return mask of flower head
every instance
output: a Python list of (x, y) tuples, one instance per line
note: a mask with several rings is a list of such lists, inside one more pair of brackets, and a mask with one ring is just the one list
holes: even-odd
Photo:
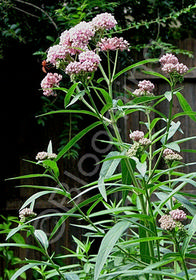
[(77, 53), (79, 53), (86, 49), (90, 39), (94, 36), (95, 32), (93, 27), (91, 23), (88, 23), (84, 21), (83, 21), (78, 24), (70, 29), (71, 30), (66, 30), (61, 34), (60, 39), (60, 45), (61, 45), (67, 48), (69, 53), (72, 55), (74, 55)]
[(147, 91), (152, 92), (154, 88), (154, 84), (152, 83), (148, 80), (142, 80), (144, 81), (140, 81), (138, 84), (138, 87), (144, 91)]
[(51, 47), (50, 47), (47, 54), (47, 59), (46, 61), (51, 63), (55, 65), (56, 65), (57, 61), (61, 59), (65, 59), (69, 54), (69, 50), (65, 46), (61, 45), (55, 45)]
[(114, 51), (117, 50), (123, 51), (125, 50), (129, 50), (128, 47), (129, 47), (129, 43), (121, 37), (120, 38), (116, 37), (112, 37), (114, 38), (103, 38), (102, 37), (101, 42), (99, 42), (97, 46), (98, 46), (98, 47), (101, 51), (114, 50)]
[(130, 137), (133, 141), (137, 141), (137, 142), (144, 137), (144, 133), (141, 131), (135, 130), (137, 131), (134, 131), (129, 135)]
[(187, 219), (186, 213), (182, 210), (178, 209), (176, 209), (169, 212), (169, 213), (174, 220), (177, 221), (182, 221), (186, 219)]
[(109, 30), (113, 28), (117, 23), (117, 22), (112, 14), (105, 12), (107, 13), (102, 13), (97, 15), (96, 17), (92, 19), (92, 26), (96, 29), (94, 30), (104, 29)]
[(41, 152), (39, 152), (36, 156), (36, 160), (41, 161), (45, 160), (46, 159), (54, 159), (58, 156), (54, 153), (50, 153), (43, 151)]
[(179, 63), (178, 58), (175, 56), (171, 54), (166, 54), (161, 57), (159, 61), (161, 63), (162, 67), (162, 71), (166, 73), (175, 73), (175, 72), (181, 75), (185, 74), (188, 70), (188, 67), (182, 63)]
[(182, 156), (177, 153), (176, 153), (172, 150), (168, 148), (166, 148), (163, 152), (163, 156), (165, 160), (170, 162), (172, 161), (176, 161), (184, 159), (182, 157)]
[(71, 62), (66, 68), (66, 73), (70, 75), (75, 74), (90, 73), (96, 71), (101, 59), (95, 52), (91, 51), (88, 51), (80, 53), (79, 57), (79, 61)]
[(163, 215), (159, 220), (160, 226), (163, 230), (167, 230), (171, 231), (172, 230), (176, 227), (176, 223), (173, 218), (169, 215)]
[(79, 61), (82, 62), (89, 61), (96, 64), (97, 66), (100, 63), (101, 59), (98, 54), (97, 54), (93, 51), (86, 51), (81, 53), (80, 53), (79, 57)]
[(161, 65), (170, 64), (174, 64), (174, 65), (178, 63), (178, 59), (175, 55), (167, 53), (167, 54), (162, 56), (159, 61), (161, 64)]
[(138, 84), (138, 87), (140, 87), (133, 92), (134, 95), (139, 97), (140, 96), (153, 96), (153, 93), (152, 92), (154, 88), (155, 87), (153, 83), (148, 80), (142, 80), (144, 81), (140, 81)]
[(19, 217), (21, 222), (24, 222), (26, 218), (32, 218), (36, 216), (36, 212), (35, 214), (30, 208), (26, 208), (22, 209), (19, 213)]
[(47, 74), (44, 79), (43, 79), (41, 83), (41, 87), (43, 90), (43, 94), (47, 96), (53, 95), (53, 96), (55, 95), (53, 89), (51, 88), (56, 87), (60, 86), (59, 85), (60, 80), (61, 82), (62, 76), (62, 75), (55, 73), (47, 73)]

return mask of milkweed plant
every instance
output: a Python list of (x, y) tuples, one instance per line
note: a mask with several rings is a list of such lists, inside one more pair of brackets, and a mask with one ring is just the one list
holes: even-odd
[[(47, 72), (41, 83), (41, 87), (45, 96), (53, 96), (64, 95), (64, 109), (44, 114), (69, 113), (84, 114), (96, 120), (82, 130), (56, 155), (52, 150), (52, 145), (50, 141), (47, 151), (38, 152), (35, 161), (30, 162), (44, 167), (44, 172), (40, 174), (31, 174), (14, 178), (19, 179), (42, 177), (55, 182), (56, 187), (36, 186), (37, 192), (27, 199), (20, 209), (18, 226), (12, 229), (7, 236), (8, 242), (0, 246), (16, 246), (39, 251), (44, 257), (40, 260), (33, 260), (25, 259), (11, 280), (17, 279), (20, 275), (30, 269), (37, 271), (39, 279), (83, 279), (118, 279), (159, 280), (174, 279), (196, 279), (195, 254), (196, 209), (195, 204), (196, 195), (187, 193), (182, 189), (187, 185), (195, 187), (196, 172), (184, 173), (189, 166), (194, 166), (196, 162), (184, 162), (180, 144), (196, 138), (194, 136), (177, 140), (176, 133), (184, 131), (178, 118), (187, 116), (196, 121), (195, 113), (181, 92), (184, 75), (192, 70), (178, 60), (176, 56), (170, 53), (165, 54), (159, 59), (149, 59), (138, 62), (117, 72), (119, 52), (129, 52), (129, 43), (121, 37), (112, 37), (111, 31), (118, 24), (112, 14), (106, 13), (100, 13), (88, 22), (83, 21), (61, 34), (57, 45), (53, 45), (48, 49), (45, 64), (52, 66), (54, 71)], [(104, 128), (110, 140), (105, 141), (113, 146), (112, 150), (100, 162), (100, 172), (96, 182), (91, 182), (82, 189), (77, 197), (86, 195), (79, 204), (75, 203), (76, 197), (72, 197), (61, 182), (58, 162), (70, 148), (89, 132), (99, 126)], [(157, 94), (153, 83), (148, 80), (139, 81), (137, 88), (133, 92), (129, 92), (129, 99), (126, 103), (116, 97), (114, 90), (114, 84), (120, 76), (134, 69), (144, 65), (160, 64), (160, 72), (149, 71), (145, 73), (163, 80), (169, 88), (164, 94)], [(76, 251), (68, 249), (68, 255), (63, 247), (61, 256), (54, 253), (50, 254), (48, 249), (50, 241), (64, 223), (70, 217), (78, 221), (78, 226), (85, 230), (81, 240), (73, 236), (73, 241), (76, 245)], [(36, 216), (34, 208), (35, 201), (44, 195), (54, 193), (66, 198), (73, 207), (66, 212)], [(132, 117), (135, 112), (142, 112), (143, 118), (143, 130), (138, 129), (130, 132), (128, 142), (124, 141), (118, 120), (128, 115)], [(49, 237), (42, 229), (34, 228), (33, 223), (36, 219), (41, 219), (53, 216), (58, 218)], [(27, 236), (31, 235), (36, 241), (32, 244), (26, 244), (8, 243), (10, 238), (18, 231), (23, 231)], [(172, 108), (174, 103), (174, 97), (183, 110), (179, 113), (173, 114)], [(71, 86), (68, 90), (63, 81), (66, 75), (70, 76)], [(76, 102), (83, 103), (82, 110), (71, 109)], [(169, 107), (162, 112), (156, 108), (162, 103)], [(68, 265), (59, 264), (59, 260), (75, 260)], [(98, 250), (92, 248), (98, 242), (99, 246)]]

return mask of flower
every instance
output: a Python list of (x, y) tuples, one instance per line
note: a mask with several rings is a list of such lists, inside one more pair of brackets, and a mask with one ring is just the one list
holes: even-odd
[(71, 62), (66, 68), (66, 73), (70, 75), (73, 74), (90, 73), (96, 71), (99, 63), (100, 63), (101, 59), (95, 52), (91, 51), (86, 51), (79, 54), (79, 61)]
[(169, 212), (169, 213), (174, 220), (178, 221), (182, 221), (186, 219), (187, 219), (186, 213), (182, 210), (178, 209), (176, 209)]
[(49, 96), (51, 95), (55, 96), (54, 92), (52, 88), (54, 87), (58, 87), (59, 85), (60, 80), (61, 82), (62, 76), (62, 75), (55, 73), (47, 73), (47, 74), (43, 80), (42, 79), (41, 86), (42, 90), (43, 88), (43, 93), (44, 95)]
[(139, 144), (143, 146), (147, 146), (151, 144), (151, 140), (150, 140), (146, 138), (142, 138), (140, 139), (139, 140)]
[(176, 161), (184, 159), (182, 157), (182, 156), (177, 153), (176, 153), (172, 150), (168, 148), (166, 148), (163, 152), (163, 156), (166, 161)]
[(138, 141), (144, 137), (144, 133), (141, 131), (135, 130), (137, 131), (134, 131), (129, 135), (132, 140), (134, 141)]
[(98, 14), (96, 17), (92, 19), (92, 26), (96, 29), (94, 30), (104, 29), (109, 30), (113, 28), (117, 23), (117, 22), (112, 14), (106, 12), (104, 13)]
[(154, 88), (155, 87), (153, 83), (152, 83), (148, 80), (142, 80), (144, 81), (140, 81), (138, 84), (138, 86), (139, 88), (134, 91), (133, 94), (137, 96), (153, 96), (153, 93), (152, 92)]
[(89, 61), (98, 65), (100, 63), (101, 59), (98, 54), (97, 54), (93, 51), (85, 51), (81, 53), (80, 53), (79, 57), (79, 61), (82, 62)]
[(169, 215), (163, 215), (159, 220), (160, 226), (163, 230), (167, 230), (171, 231), (172, 230), (176, 227), (176, 223), (173, 218)]
[(159, 61), (161, 63), (162, 67), (162, 71), (166, 73), (171, 73), (176, 72), (181, 75), (186, 73), (188, 71), (188, 67), (182, 63), (179, 63), (178, 58), (175, 56), (171, 54), (166, 54), (161, 57)]
[(19, 217), (21, 222), (24, 222), (26, 218), (31, 218), (36, 216), (37, 214), (33, 212), (30, 208), (25, 208), (19, 212)]
[(174, 64), (174, 65), (178, 63), (178, 59), (175, 55), (167, 53), (167, 54), (162, 56), (159, 61), (162, 65), (169, 64)]
[(66, 30), (61, 34), (60, 39), (60, 45), (65, 46), (68, 50), (71, 55), (76, 55), (74, 54), (79, 53), (86, 49), (90, 39), (94, 36), (95, 32), (93, 27), (91, 23), (88, 23), (84, 21), (83, 21), (78, 24), (70, 29), (71, 30)]
[(98, 49), (99, 47), (101, 51), (114, 50), (121, 50), (119, 51), (129, 50), (128, 47), (129, 47), (129, 43), (121, 37), (120, 38), (116, 37), (112, 37), (114, 38), (102, 38), (100, 43), (99, 41), (98, 45)]
[(65, 73), (69, 75), (74, 74), (78, 74), (82, 71), (81, 64), (80, 62), (74, 61), (75, 62), (70, 62), (66, 68), (65, 72), (67, 72)]
[(36, 156), (36, 160), (41, 161), (45, 160), (46, 159), (54, 159), (58, 156), (54, 153), (50, 153), (43, 151), (41, 152), (39, 152)]
[(136, 156), (138, 151), (140, 147), (140, 144), (137, 142), (135, 142), (127, 152), (128, 153), (126, 153), (128, 157), (135, 157)]
[(47, 54), (47, 58), (46, 61), (51, 63), (55, 65), (56, 65), (57, 61), (57, 60), (61, 59), (65, 59), (69, 54), (69, 52), (67, 48), (68, 47), (66, 47), (62, 45), (55, 45), (51, 47), (50, 47)]
[(38, 160), (42, 160), (47, 159), (48, 153), (43, 151), (41, 152), (40, 152), (36, 155), (35, 159)]
[(138, 87), (144, 91), (147, 91), (152, 92), (154, 88), (154, 84), (152, 83), (148, 80), (142, 80), (144, 81), (140, 81), (138, 84)]

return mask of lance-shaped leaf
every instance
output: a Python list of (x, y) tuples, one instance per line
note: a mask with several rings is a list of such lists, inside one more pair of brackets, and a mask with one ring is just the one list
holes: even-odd
[(126, 221), (121, 221), (117, 223), (107, 232), (107, 233), (104, 237), (101, 243), (97, 257), (95, 267), (94, 280), (97, 280), (99, 277), (101, 271), (108, 257), (116, 243), (124, 232), (130, 226), (130, 222)]
[[(110, 152), (105, 158), (109, 160), (103, 162), (100, 173), (98, 181), (98, 187), (101, 194), (105, 200), (107, 200), (107, 196), (105, 187), (104, 180), (109, 178), (113, 175), (116, 170), (117, 167), (121, 160), (122, 159), (118, 157), (120, 154), (119, 152), (115, 151), (114, 152)], [(113, 159), (108, 159), (111, 158)], [(115, 158), (116, 156), (117, 158)]]
[(36, 230), (35, 229), (34, 234), (37, 240), (39, 240), (39, 241), (45, 250), (47, 250), (47, 249), (49, 245), (48, 239), (46, 233), (44, 231), (40, 230)]

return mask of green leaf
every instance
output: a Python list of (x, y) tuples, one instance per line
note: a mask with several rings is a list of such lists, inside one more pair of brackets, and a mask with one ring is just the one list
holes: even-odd
[(36, 238), (36, 240), (37, 238), (45, 250), (47, 250), (47, 249), (49, 245), (48, 239), (47, 236), (44, 231), (40, 230), (36, 230), (35, 229), (34, 234)]
[[(104, 183), (104, 180), (110, 178), (114, 173), (117, 167), (121, 160), (121, 158), (113, 158), (115, 159), (108, 160), (103, 162), (100, 172), (98, 182), (98, 187), (100, 192), (105, 200), (107, 200), (107, 196)], [(120, 153), (116, 151), (114, 152), (110, 152), (106, 157), (107, 159), (111, 157), (114, 157), (120, 155)]]
[(72, 105), (78, 101), (79, 99), (85, 95), (85, 91), (83, 91), (85, 90), (81, 91), (75, 95), (73, 99), (71, 101), (66, 107), (67, 109), (67, 107)]
[(196, 121), (196, 119), (195, 115), (188, 114), (190, 113), (188, 112), (193, 112), (192, 108), (191, 107), (187, 101), (180, 92), (176, 92), (176, 95), (183, 111), (194, 121)]
[(148, 63), (158, 62), (158, 59), (146, 59), (148, 60), (144, 60), (131, 65), (125, 68), (119, 72), (115, 75), (114, 76), (113, 80), (114, 80), (119, 77), (119, 76), (132, 69)]
[(58, 178), (59, 176), (59, 169), (56, 162), (54, 160), (50, 160), (48, 159), (49, 160), (44, 160), (43, 163), (44, 168), (48, 168), (52, 170), (55, 176), (55, 178)]
[(78, 276), (78, 275), (72, 273), (68, 274), (70, 273), (64, 273), (66, 274), (62, 274), (66, 277), (67, 280), (80, 280)]
[(49, 178), (54, 180), (54, 177), (50, 175), (46, 174), (27, 174), (29, 175), (25, 175), (16, 177), (9, 178), (5, 180), (15, 180), (26, 179), (39, 178), (43, 177), (45, 178)]
[[(56, 191), (50, 191), (46, 190), (48, 191), (41, 191), (32, 195), (31, 197), (27, 199), (25, 203), (24, 203), (20, 209), (21, 210), (28, 206), (31, 202), (36, 200), (38, 198), (44, 195), (50, 194), (53, 193), (57, 194), (56, 193)], [(62, 193), (64, 193), (63, 191)]]
[(90, 111), (84, 110), (55, 110), (57, 111), (52, 111), (36, 116), (37, 117), (41, 117), (54, 114), (62, 114), (66, 113), (81, 114), (85, 114), (90, 115), (96, 117), (98, 116), (94, 113)]
[(11, 278), (10, 280), (14, 280), (18, 278), (21, 274), (25, 272), (29, 269), (38, 265), (34, 263), (29, 263), (31, 264), (28, 264), (22, 267), (15, 272), (17, 273), (14, 273), (14, 274)]
[[(126, 163), (124, 159), (121, 160), (121, 165), (122, 179), (122, 183), (126, 185), (131, 185), (132, 183), (132, 179), (128, 170)], [(124, 204), (126, 199), (129, 192), (129, 190), (126, 190), (122, 191), (123, 206)], [(129, 160), (132, 167), (133, 171), (135, 170), (135, 161), (130, 159), (126, 159)]]
[(164, 95), (169, 102), (172, 100), (172, 92), (170, 91), (166, 91)]
[(65, 94), (64, 105), (65, 109), (68, 105), (71, 97), (74, 93), (75, 90), (78, 85), (78, 83), (74, 83), (69, 89), (67, 92), (66, 96)]
[(62, 150), (61, 150), (57, 156), (56, 160), (58, 161), (72, 146), (91, 130), (95, 128), (96, 127), (101, 124), (101, 121), (97, 121), (86, 128), (84, 129), (80, 132), (73, 138), (71, 139), (67, 145), (66, 144)]
[(116, 224), (107, 232), (102, 241), (100, 246), (96, 260), (94, 278), (94, 280), (97, 280), (106, 261), (113, 248), (118, 240), (124, 232), (126, 230), (127, 230), (130, 225), (130, 222), (126, 221), (121, 221)]
[(52, 145), (52, 141), (50, 139), (47, 149), (47, 153), (52, 154), (53, 152)]
[(185, 254), (186, 254), (189, 243), (193, 236), (196, 231), (196, 215), (195, 215), (192, 220), (187, 231), (187, 235), (184, 239), (182, 247), (182, 253)]
[(173, 143), (169, 143), (165, 145), (167, 148), (174, 150), (178, 152), (180, 152), (180, 150), (181, 150), (179, 145), (175, 142), (171, 142)]
[(158, 77), (163, 79), (169, 83), (171, 86), (171, 83), (166, 77), (159, 73), (151, 71), (142, 71), (143, 73)]
[(103, 96), (106, 102), (106, 104), (108, 104), (112, 105), (112, 100), (109, 94), (106, 90), (102, 89), (103, 88), (94, 87), (94, 89), (99, 90)]

